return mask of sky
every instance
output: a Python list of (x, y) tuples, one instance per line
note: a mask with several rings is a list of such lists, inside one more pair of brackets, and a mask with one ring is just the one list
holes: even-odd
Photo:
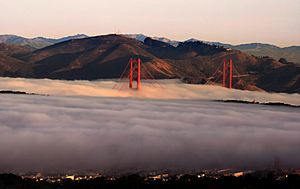
[(235, 44), (253, 42), (259, 42), (275, 44), (281, 46), (300, 45), (300, 0), (183, 0), (41, 0), (0, 0), (0, 34), (15, 34), (27, 37), (45, 36), (48, 37), (59, 37), (81, 33), (92, 35), (97, 35), (111, 33), (142, 33), (149, 36), (163, 36), (177, 40), (185, 40), (191, 38), (195, 38), (208, 41), (216, 41)]

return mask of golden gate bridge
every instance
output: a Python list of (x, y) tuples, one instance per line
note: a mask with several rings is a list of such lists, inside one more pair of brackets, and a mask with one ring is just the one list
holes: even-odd
[[(140, 90), (141, 88), (141, 79), (147, 80), (151, 79), (153, 84), (157, 85), (163, 88), (156, 80), (155, 78), (148, 69), (147, 67), (142, 64), (141, 58), (130, 58), (129, 62), (126, 65), (118, 81), (114, 86), (113, 89), (123, 90), (126, 86), (127, 84), (123, 82), (119, 82), (123, 80), (128, 80), (128, 87), (131, 89)], [(232, 57), (228, 62), (226, 59), (220, 64), (211, 77), (208, 77), (208, 80), (204, 83), (209, 85), (211, 80), (215, 80), (215, 83), (221, 78), (216, 79), (216, 75), (221, 69), (222, 73), (222, 86), (226, 88), (232, 89), (233, 87), (233, 78), (236, 78), (248, 76), (248, 74), (239, 74), (239, 73), (233, 63)], [(232, 74), (235, 72), (235, 75)]]

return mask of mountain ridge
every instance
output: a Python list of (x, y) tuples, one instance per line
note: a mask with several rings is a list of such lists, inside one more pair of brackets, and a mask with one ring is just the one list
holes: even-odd
[[(168, 43), (173, 46), (176, 47), (180, 43), (184, 42), (199, 41), (212, 45), (222, 46), (225, 48), (229, 48), (237, 50), (240, 50), (249, 54), (257, 56), (267, 56), (272, 57), (278, 60), (281, 58), (284, 58), (291, 62), (300, 63), (300, 46), (295, 46), (280, 47), (272, 44), (253, 42), (255, 43), (244, 43), (236, 45), (218, 42), (212, 42), (193, 38), (183, 41), (179, 41), (173, 40), (163, 37), (153, 37), (153, 39)], [(133, 37), (138, 37), (137, 40), (142, 41), (141, 39), (148, 37), (142, 34), (129, 34), (125, 36), (135, 38)]]
[(12, 45), (29, 46), (36, 49), (43, 48), (54, 44), (73, 39), (77, 39), (89, 37), (87, 35), (81, 34), (59, 38), (58, 39), (41, 37), (29, 38), (21, 37), (21, 36), (6, 34), (8, 35), (0, 35), (0, 43), (4, 43)]
[[(300, 63), (300, 46), (295, 46), (281, 47), (271, 44), (254, 42), (252, 43), (246, 43), (235, 45), (230, 44), (226, 43), (205, 41), (206, 40), (200, 40), (193, 38), (183, 41), (179, 41), (170, 39), (163, 37), (150, 37), (150, 38), (167, 43), (175, 47), (184, 42), (199, 41), (212, 45), (222, 46), (225, 48), (229, 48), (242, 51), (247, 53), (251, 55), (260, 56), (267, 56), (275, 58), (277, 60), (283, 58), (290, 62)], [(78, 35), (69, 36), (56, 39), (43, 37), (27, 38), (19, 36), (13, 35), (0, 35), (0, 43), (13, 44), (15, 45), (28, 46), (35, 49), (39, 49), (58, 43), (74, 39), (78, 39), (90, 37), (90, 36), (83, 34), (76, 34)], [(141, 34), (120, 34), (127, 37), (135, 39), (143, 43), (148, 36)]]
[(176, 47), (164, 42), (147, 37), (142, 42), (122, 35), (112, 34), (64, 41), (44, 48), (31, 51), (24, 47), (2, 44), (3, 48), (0, 48), (0, 76), (18, 77), (41, 78), (72, 80), (90, 80), (119, 78), (126, 66), (130, 58), (137, 56), (141, 58), (145, 69), (156, 79), (162, 79), (181, 78), (185, 83), (201, 84), (208, 83), (220, 85), (222, 76), (222, 69), (218, 69), (222, 64), (224, 59), (232, 59), (234, 63), (234, 88), (249, 90), (264, 90), (274, 92), (300, 93), (300, 65), (283, 61), (280, 62), (269, 57), (258, 57), (247, 54), (241, 51), (230, 49), (215, 45), (210, 45), (200, 41), (190, 41), (182, 42)]

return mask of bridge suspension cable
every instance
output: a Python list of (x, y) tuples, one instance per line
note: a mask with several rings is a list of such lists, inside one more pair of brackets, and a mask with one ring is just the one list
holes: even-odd
[[(156, 85), (159, 87), (163, 88), (156, 80), (155, 78), (148, 69), (142, 62), (140, 58), (130, 58), (129, 62), (126, 64), (125, 68), (122, 73), (120, 77), (117, 81), (117, 82), (113, 87), (113, 89), (117, 89), (120, 91), (124, 89), (126, 85), (126, 82), (120, 82), (126, 79), (129, 83), (129, 88), (131, 89), (135, 89), (140, 90), (141, 88), (141, 81), (142, 79), (147, 80), (152, 80), (152, 82), (150, 82), (151, 85), (155, 87)], [(133, 87), (134, 82), (136, 82), (136, 88)]]

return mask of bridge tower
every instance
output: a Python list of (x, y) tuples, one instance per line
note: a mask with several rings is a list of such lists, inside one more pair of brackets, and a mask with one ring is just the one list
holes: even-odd
[(129, 88), (133, 89), (133, 82), (136, 81), (137, 85), (136, 84), (136, 89), (139, 90), (141, 89), (141, 59), (139, 58), (132, 58), (130, 59), (130, 63), (129, 80)]
[(225, 59), (224, 58), (223, 67), (223, 87), (226, 87), (226, 76), (227, 64)]
[[(223, 87), (226, 87), (231, 89), (232, 87), (233, 69), (233, 62), (231, 58), (229, 62), (229, 63), (224, 59), (223, 66)], [(227, 73), (228, 69), (227, 64), (229, 64), (229, 86), (227, 84), (227, 76), (228, 78)]]

